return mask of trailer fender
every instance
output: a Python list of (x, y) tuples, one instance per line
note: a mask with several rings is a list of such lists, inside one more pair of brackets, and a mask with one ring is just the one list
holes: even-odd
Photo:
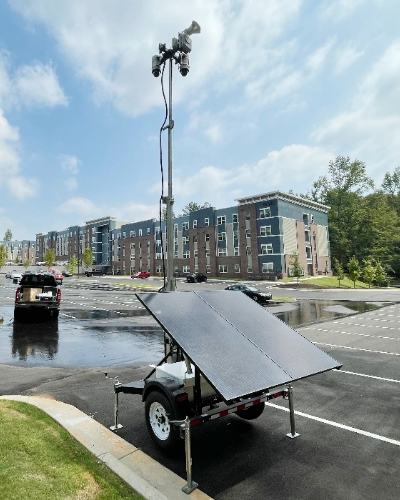
[(157, 391), (165, 395), (175, 410), (176, 414), (176, 418), (181, 419), (187, 418), (185, 417), (189, 415), (190, 406), (189, 408), (189, 400), (187, 392), (183, 389), (181, 384), (174, 379), (165, 377), (153, 378), (146, 379), (142, 397), (142, 401), (145, 402), (149, 394), (155, 391)]

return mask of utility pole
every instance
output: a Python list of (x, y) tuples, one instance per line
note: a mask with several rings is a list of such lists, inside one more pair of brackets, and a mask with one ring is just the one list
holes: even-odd
[(152, 57), (152, 72), (155, 77), (159, 76), (161, 72), (161, 67), (169, 58), (169, 85), (168, 124), (164, 129), (168, 129), (168, 195), (163, 198), (163, 202), (166, 206), (167, 258), (167, 277), (165, 286), (163, 291), (175, 291), (176, 285), (174, 275), (174, 242), (173, 219), (173, 206), (174, 202), (172, 188), (172, 160), (173, 130), (174, 124), (172, 116), (172, 69), (173, 61), (179, 65), (179, 70), (182, 76), (186, 76), (190, 70), (188, 53), (190, 53), (192, 48), (190, 35), (200, 33), (200, 27), (198, 23), (193, 21), (190, 27), (179, 33), (177, 38), (172, 38), (172, 47), (168, 50), (165, 44), (159, 44), (159, 54)]

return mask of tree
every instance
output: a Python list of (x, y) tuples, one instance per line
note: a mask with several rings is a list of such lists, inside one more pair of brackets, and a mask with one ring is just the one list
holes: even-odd
[(334, 161), (329, 162), (328, 175), (320, 177), (313, 185), (311, 195), (313, 200), (322, 203), (331, 207), (328, 214), (332, 258), (336, 257), (342, 267), (352, 254), (357, 255), (358, 248), (356, 236), (362, 227), (363, 214), (361, 202), (363, 193), (374, 186), (373, 180), (367, 176), (365, 164), (359, 160), (351, 161), (349, 157), (338, 156)]
[(350, 260), (348, 264), (348, 275), (351, 281), (353, 281), (353, 286), (355, 289), (355, 285), (356, 281), (360, 278), (361, 272), (358, 260), (357, 260), (354, 255)]
[(379, 260), (376, 264), (375, 269), (375, 280), (379, 286), (380, 286), (387, 282), (388, 281), (388, 277), (386, 272), (381, 262)]
[(7, 260), (7, 250), (5, 246), (6, 245), (0, 244), (0, 269), (4, 266)]
[(371, 283), (374, 281), (376, 272), (375, 268), (372, 263), (373, 262), (369, 259), (364, 259), (363, 262), (364, 267), (363, 268), (362, 274), (364, 282), (368, 283), (370, 289)]
[(199, 205), (198, 203), (194, 202), (189, 202), (183, 209), (182, 214), (183, 216), (187, 216), (188, 215), (192, 212), (200, 210), (206, 208), (210, 208), (211, 206), (212, 205), (208, 202), (203, 203), (203, 205)]
[(345, 276), (343, 268), (339, 262), (335, 257), (333, 260), (333, 264), (334, 272), (337, 278), (339, 283), (339, 287), (341, 286), (341, 282), (344, 278)]
[(74, 254), (71, 258), (69, 263), (67, 267), (68, 267), (69, 273), (70, 271), (73, 275), (74, 274), (76, 273), (76, 269), (78, 265), (78, 259), (76, 255)]
[(48, 248), (45, 253), (44, 259), (45, 263), (48, 268), (52, 267), (55, 261), (56, 257), (56, 253), (54, 249), (52, 248)]
[(385, 173), (384, 178), (382, 184), (382, 188), (384, 192), (388, 194), (393, 196), (399, 194), (400, 190), (400, 167), (396, 167), (392, 175), (388, 172)]
[(291, 255), (290, 261), (290, 265), (293, 266), (293, 276), (297, 278), (297, 283), (299, 283), (299, 279), (303, 274), (303, 269), (299, 261), (299, 256), (298, 252), (294, 251), (293, 251)]
[(13, 232), (9, 229), (7, 229), (4, 236), (4, 241), (11, 241), (13, 236), (12, 233)]
[(23, 261), (23, 265), (26, 270), (27, 270), (30, 265), (30, 260), (28, 259), (26, 259)]
[(93, 252), (91, 248), (85, 248), (85, 249), (82, 255), (82, 261), (85, 266), (88, 267), (92, 266), (93, 262)]

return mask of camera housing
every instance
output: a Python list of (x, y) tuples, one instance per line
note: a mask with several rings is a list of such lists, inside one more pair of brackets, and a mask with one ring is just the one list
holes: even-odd
[(161, 71), (161, 56), (159, 55), (154, 55), (152, 58), (152, 73), (154, 77), (158, 77), (160, 75)]
[(178, 47), (181, 52), (186, 53), (186, 54), (191, 52), (192, 48), (192, 42), (190, 36), (183, 32), (178, 34)]
[(180, 58), (179, 65), (179, 70), (182, 76), (185, 77), (188, 73), (190, 68), (189, 63), (189, 58), (186, 54), (182, 54)]

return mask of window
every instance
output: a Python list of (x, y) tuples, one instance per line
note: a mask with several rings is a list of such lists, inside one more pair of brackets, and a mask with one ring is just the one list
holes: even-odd
[(260, 236), (267, 236), (271, 235), (271, 226), (264, 226), (260, 227)]
[(160, 227), (158, 226), (156, 227), (155, 228), (155, 232), (158, 233), (160, 232)]
[(239, 252), (239, 247), (234, 247), (234, 256), (238, 256), (240, 255)]
[(235, 230), (233, 232), (233, 237), (234, 241), (236, 239), (237, 241), (238, 237), (238, 232), (239, 231)]
[(183, 243), (185, 244), (189, 244), (189, 236), (186, 236), (182, 238)]
[(193, 220), (193, 228), (197, 228), (197, 225), (198, 221), (197, 220)]
[(271, 262), (267, 263), (262, 263), (262, 273), (266, 273), (273, 272), (273, 263)]
[(253, 271), (252, 267), (250, 266), (247, 267), (247, 272), (250, 273), (254, 272)]
[(198, 240), (197, 236), (193, 236), (193, 241), (194, 243), (198, 241)]
[(272, 254), (273, 252), (272, 244), (262, 244), (261, 247), (261, 254), (265, 255), (268, 254)]
[(162, 259), (162, 253), (156, 253), (155, 256), (156, 259)]
[(224, 216), (218, 216), (217, 219), (217, 225), (220, 225), (225, 224), (226, 220), (225, 214)]
[(130, 246), (131, 250), (135, 249), (135, 243), (131, 243)]
[(218, 233), (218, 240), (221, 241), (226, 241), (226, 232), (220, 232), (222, 233)]
[(182, 225), (182, 230), (188, 230), (189, 228), (189, 222), (183, 222)]
[(126, 237), (126, 232), (122, 232), (122, 238), (125, 239)]
[(136, 232), (137, 231), (134, 230), (130, 231), (130, 237), (136, 237)]
[(207, 234), (205, 234), (205, 241), (209, 241), (210, 240), (210, 236), (207, 232)]
[(211, 271), (211, 266), (210, 265), (206, 265), (206, 273), (210, 273)]
[(160, 265), (156, 266), (156, 273), (162, 273), (162, 267), (163, 266)]
[(236, 273), (240, 273), (240, 264), (235, 264), (234, 267), (234, 272)]
[(161, 239), (157, 239), (156, 241), (156, 245), (159, 246), (161, 246)]
[(182, 269), (184, 273), (189, 273), (190, 271), (190, 266), (185, 265)]
[(251, 255), (251, 248), (252, 247), (248, 246), (246, 248), (246, 255)]
[(194, 257), (198, 257), (198, 251), (196, 248), (194, 251)]
[(238, 221), (238, 214), (233, 214), (232, 217), (232, 223), (237, 223)]
[(228, 272), (228, 268), (227, 265), (219, 265), (219, 273), (226, 273)]
[(150, 240), (147, 240), (147, 247), (150, 247)]
[(260, 218), (266, 218), (271, 216), (270, 206), (265, 208), (261, 208), (260, 211)]
[(205, 253), (206, 257), (210, 257), (210, 249), (206, 249)]
[(142, 236), (143, 232), (142, 229), (139, 229), (139, 236)]
[(190, 258), (190, 251), (184, 251), (183, 254), (183, 258)]
[(148, 236), (150, 233), (151, 235), (151, 230), (148, 226), (147, 231)]
[(250, 238), (251, 236), (251, 231), (250, 229), (246, 229), (245, 232), (245, 234), (246, 238)]
[(227, 249), (225, 248), (218, 248), (218, 256), (227, 256)]
[(178, 253), (176, 250), (174, 253), (174, 258), (178, 258)]
[(245, 215), (245, 220), (250, 220), (250, 212), (246, 212)]
[(135, 260), (135, 254), (132, 254), (131, 252), (130, 256), (130, 260), (133, 261)]
[(205, 218), (204, 220), (204, 224), (205, 226), (209, 226), (209, 218)]

